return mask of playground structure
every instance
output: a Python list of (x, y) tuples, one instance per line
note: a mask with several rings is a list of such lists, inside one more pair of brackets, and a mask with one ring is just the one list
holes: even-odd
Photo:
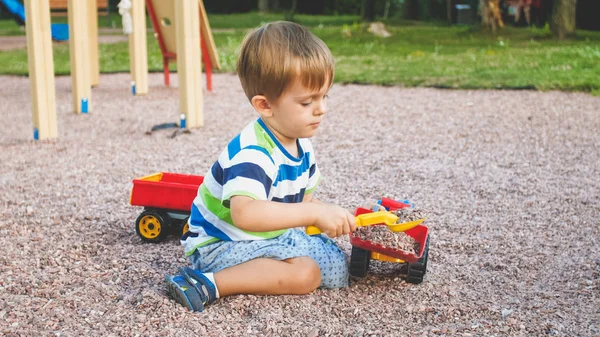
[[(13, 16), (19, 25), (26, 25), (25, 6), (18, 0), (0, 0), (0, 2)], [(68, 25), (61, 23), (55, 23), (51, 25), (52, 39), (56, 41), (65, 41), (69, 39)], [(53, 16), (67, 16), (68, 0), (50, 0), (49, 4), (52, 17)], [(97, 0), (96, 6), (98, 15), (108, 15), (108, 0)]]
[[(203, 89), (201, 83), (201, 64), (204, 60), (207, 76), (207, 89), (212, 90), (211, 71), (219, 68), (218, 58), (202, 0), (131, 0), (131, 13), (133, 28), (129, 38), (131, 88), (134, 95), (146, 95), (148, 91), (148, 80), (145, 5), (149, 4), (155, 19), (160, 21), (153, 22), (157, 37), (167, 48), (161, 48), (165, 62), (165, 78), (168, 79), (168, 61), (176, 58), (179, 76), (179, 109), (182, 128), (193, 128), (203, 126)], [(57, 138), (57, 128), (50, 16), (51, 12), (50, 0), (24, 0), (24, 13), (28, 23), (26, 27), (29, 77), (31, 84), (34, 136), (34, 140), (53, 138)], [(98, 4), (107, 0), (62, 0), (58, 2), (67, 3), (69, 42), (72, 86), (73, 108), (76, 113), (88, 113), (92, 111), (92, 86), (99, 85), (98, 28)], [(163, 27), (168, 22), (175, 27), (170, 27), (171, 32)], [(4, 2), (17, 0), (0, 0)]]
[[(55, 17), (62, 16), (68, 16), (68, 0), (50, 0), (50, 6), (51, 16)], [(97, 14), (99, 16), (108, 16), (109, 12), (108, 0), (96, 0)]]
[[(174, 7), (172, 3), (168, 1), (152, 0), (146, 0), (148, 14), (155, 32), (156, 37), (163, 56), (163, 62), (164, 82), (166, 86), (170, 86), (170, 79), (169, 62), (177, 59), (176, 31), (172, 24), (174, 13)], [(202, 59), (205, 69), (207, 85), (207, 90), (212, 92), (212, 67), (220, 68), (219, 60), (211, 30), (203, 3), (199, 1), (200, 11), (200, 30), (201, 34), (200, 39)]]

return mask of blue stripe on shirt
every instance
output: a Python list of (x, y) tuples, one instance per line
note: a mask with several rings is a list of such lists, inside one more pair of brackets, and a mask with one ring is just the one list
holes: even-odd
[(287, 195), (283, 198), (277, 198), (275, 197), (271, 200), (273, 201), (287, 203), (297, 203), (302, 202), (305, 192), (305, 188), (303, 188), (299, 193), (292, 195)]
[[(224, 171), (220, 164), (221, 163), (217, 160), (213, 165), (211, 168), (211, 173), (216, 182), (218, 182), (221, 186), (224, 185), (223, 176), (224, 178)], [(274, 162), (267, 150), (261, 147), (257, 146), (249, 146), (243, 149), (251, 149), (256, 150), (263, 153), (270, 159), (273, 164)], [(240, 149), (238, 153), (241, 151)]]
[(310, 161), (310, 153), (307, 153), (303, 158), (301, 163), (298, 166), (294, 166), (283, 164), (279, 166), (279, 172), (275, 182), (274, 186), (277, 186), (278, 182), (285, 180), (295, 181), (299, 177), (305, 172), (309, 169)]
[(232, 140), (228, 145), (227, 150), (228, 148), (228, 155), (230, 160), (237, 154), (241, 151), (241, 141), (240, 139), (241, 133), (234, 138)]
[(233, 241), (227, 235), (205, 219), (195, 204), (192, 204), (191, 211), (190, 221), (192, 226), (202, 227), (208, 235), (226, 241)]
[(251, 149), (259, 151), (263, 153), (269, 158), (272, 163), (274, 163), (274, 161), (269, 152), (264, 148), (260, 146), (256, 145), (250, 145), (244, 148), (245, 149)]
[(223, 184), (223, 170), (219, 162), (217, 161), (216, 161), (211, 168), (211, 173), (216, 182), (222, 186)]
[(257, 165), (257, 164), (245, 162), (230, 167), (223, 170), (223, 186), (227, 184), (227, 182), (234, 179), (238, 177), (243, 177), (255, 180), (262, 183), (265, 189), (265, 195), (269, 196), (270, 189), (272, 184), (272, 180), (266, 173), (261, 166)]

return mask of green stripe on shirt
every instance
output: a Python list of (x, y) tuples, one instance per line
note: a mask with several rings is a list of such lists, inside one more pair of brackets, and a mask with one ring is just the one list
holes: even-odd
[(254, 129), (257, 142), (257, 145), (266, 149), (269, 154), (272, 155), (276, 147), (276, 145), (269, 135), (267, 133), (257, 121), (254, 125)]
[(221, 220), (233, 226), (233, 222), (229, 208), (227, 208), (222, 204), (220, 199), (213, 196), (205, 185), (203, 183), (200, 187), (200, 194), (203, 202), (207, 209)]
[[(203, 183), (200, 187), (200, 194), (205, 205), (210, 212), (211, 212), (221, 220), (237, 228), (233, 222), (230, 209), (226, 207), (222, 204), (220, 199), (213, 196)], [(284, 233), (288, 229), (283, 229), (279, 230), (264, 232), (256, 232), (243, 230), (245, 233), (266, 239), (276, 237)], [(246, 195), (246, 193), (237, 194), (234, 192), (231, 196), (240, 195), (245, 195), (252, 198), (256, 200), (257, 198), (250, 195)], [(229, 196), (228, 198), (225, 200), (229, 200)]]

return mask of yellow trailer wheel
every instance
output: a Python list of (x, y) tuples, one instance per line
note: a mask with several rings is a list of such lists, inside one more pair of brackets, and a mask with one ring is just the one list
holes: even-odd
[(162, 215), (159, 213), (151, 210), (142, 212), (138, 217), (136, 221), (136, 232), (141, 239), (147, 242), (159, 242), (163, 240), (168, 233), (169, 222), (167, 220), (169, 219), (168, 216)]
[(188, 223), (189, 217), (185, 219), (182, 227), (182, 235), (185, 235), (189, 230), (189, 225)]

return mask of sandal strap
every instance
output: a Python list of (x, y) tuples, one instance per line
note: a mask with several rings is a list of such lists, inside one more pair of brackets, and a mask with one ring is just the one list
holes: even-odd
[(202, 311), (204, 308), (204, 302), (201, 296), (198, 292), (196, 288), (190, 284), (183, 275), (175, 275), (171, 276), (167, 275), (165, 278), (171, 297), (181, 304), (187, 307), (193, 311)]
[(213, 303), (217, 299), (216, 294), (216, 289), (214, 284), (202, 273), (196, 270), (189, 267), (178, 268), (180, 273), (186, 279), (188, 283), (194, 287), (197, 291), (202, 299), (204, 305)]

